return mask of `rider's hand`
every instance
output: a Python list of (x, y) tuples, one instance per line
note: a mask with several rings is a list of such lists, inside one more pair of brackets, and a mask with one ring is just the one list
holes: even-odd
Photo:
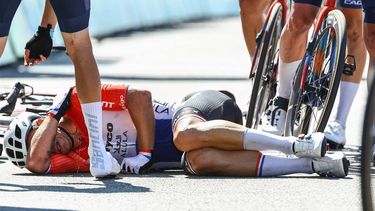
[(60, 94), (55, 97), (53, 103), (53, 105), (49, 108), (48, 115), (54, 118), (59, 122), (61, 118), (62, 117), (64, 116), (70, 105), (71, 94), (73, 89), (71, 87), (67, 93)]
[(151, 161), (151, 153), (149, 152), (139, 152), (139, 154), (137, 156), (126, 158), (122, 161), (121, 168), (123, 172), (129, 173), (140, 174), (144, 174), (148, 171), (152, 164)]
[(51, 25), (49, 25), (45, 28), (40, 26), (39, 25), (38, 30), (34, 36), (26, 43), (25, 50), (24, 59), (24, 63), (26, 66), (30, 66), (34, 64), (38, 64), (47, 59), (51, 52), (52, 48), (52, 39), (50, 34), (52, 29), (51, 30)]

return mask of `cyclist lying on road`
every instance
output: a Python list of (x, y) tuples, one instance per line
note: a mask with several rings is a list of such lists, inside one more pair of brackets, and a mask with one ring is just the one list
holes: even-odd
[[(316, 173), (327, 176), (342, 177), (347, 176), (349, 163), (342, 153), (326, 155), (326, 140), (321, 132), (299, 137), (282, 137), (246, 128), (242, 124), (242, 114), (234, 99), (233, 95), (227, 92), (209, 90), (193, 93), (185, 97), (179, 106), (173, 103), (162, 103), (151, 99), (150, 91), (133, 89), (123, 85), (102, 85), (103, 115), (103, 136), (106, 150), (121, 164), (121, 171), (129, 173), (142, 174), (154, 169), (180, 167), (180, 161), (186, 173), (196, 175), (249, 176), (273, 176), (297, 173)], [(26, 112), (19, 115), (10, 125), (4, 137), (5, 151), (12, 163), (20, 167), (25, 167), (32, 172), (41, 174), (48, 173), (88, 172), (90, 167), (88, 154), (95, 157), (100, 165), (100, 150), (96, 151), (88, 142), (88, 135), (75, 87), (61, 97), (56, 97), (54, 104), (47, 116), (43, 119), (38, 115)], [(262, 154), (266, 150), (273, 150), (295, 156), (289, 157), (274, 156)], [(113, 174), (119, 173), (120, 169), (113, 169)]]

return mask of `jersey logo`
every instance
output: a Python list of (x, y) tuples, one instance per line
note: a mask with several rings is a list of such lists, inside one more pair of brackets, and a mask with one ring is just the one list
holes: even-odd
[(361, 6), (362, 4), (361, 0), (344, 0), (344, 4), (347, 5), (352, 5)]
[(128, 138), (128, 131), (123, 132), (123, 134), (117, 135), (114, 138), (113, 135), (113, 125), (112, 123), (108, 123), (107, 126), (107, 132), (106, 139), (107, 137), (106, 147), (105, 147), (107, 152), (108, 150), (112, 155), (113, 153), (120, 154), (123, 158), (127, 154)]
[(110, 102), (104, 101), (102, 103), (102, 107), (107, 108), (112, 108), (115, 103), (114, 102)]

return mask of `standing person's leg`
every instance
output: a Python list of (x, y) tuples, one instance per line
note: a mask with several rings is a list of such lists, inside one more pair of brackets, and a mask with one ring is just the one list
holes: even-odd
[(354, 57), (354, 59), (349, 57), (347, 61), (350, 65), (355, 63), (356, 68), (352, 76), (344, 72), (341, 78), (340, 89), (340, 95), (338, 107), (335, 115), (333, 121), (329, 122), (324, 133), (331, 144), (331, 148), (340, 148), (346, 143), (345, 132), (347, 118), (353, 101), (357, 93), (364, 69), (366, 61), (366, 50), (362, 34), (362, 4), (354, 5), (348, 5), (342, 0), (341, 2), (341, 10), (344, 14), (346, 18), (347, 30), (347, 49), (346, 54)]
[(12, 20), (18, 7), (21, 2), (21, 0), (0, 0), (0, 59), (4, 51)]
[(262, 119), (262, 130), (271, 133), (282, 136), (285, 123), (286, 112), (289, 98), (291, 93), (292, 80), (295, 74), (297, 68), (303, 57), (305, 50), (307, 39), (308, 30), (312, 24), (321, 4), (321, 0), (294, 0), (290, 16), (282, 32), (280, 40), (280, 48), (279, 67), (277, 92), (275, 98), (270, 103), (268, 110)]
[(367, 81), (368, 79), (368, 86), (369, 88), (372, 81), (370, 80), (372, 80), (375, 73), (375, 1), (371, 0), (362, 0), (363, 7), (364, 11), (364, 25), (363, 29), (364, 39), (370, 58), (369, 65)]
[(246, 44), (250, 57), (250, 61), (252, 61), (255, 53), (256, 44), (255, 40), (256, 40), (257, 33), (260, 31), (263, 24), (263, 13), (265, 8), (270, 2), (270, 0), (261, 0), (263, 1), (255, 0), (239, 0), (241, 12), (240, 11), (241, 17), (241, 18), (243, 33)]
[(89, 135), (90, 171), (92, 175), (99, 177), (119, 173), (120, 167), (116, 160), (106, 151), (102, 137), (102, 114), (101, 91), (101, 85), (99, 71), (92, 51), (92, 47), (89, 35), (88, 27), (90, 11), (90, 0), (50, 0), (55, 11), (64, 40), (64, 42), (75, 69), (75, 77), (77, 90)]
[(343, 177), (347, 176), (349, 163), (343, 153), (339, 153), (327, 156), (318, 160), (314, 160), (310, 158), (289, 158), (266, 155), (257, 151), (228, 151), (211, 148), (202, 148), (187, 153), (185, 152), (182, 159), (182, 165), (186, 173), (192, 175), (204, 175), (227, 176), (246, 176), (259, 177), (276, 176), (297, 173), (305, 173), (310, 174), (315, 173), (322, 174), (333, 177)]

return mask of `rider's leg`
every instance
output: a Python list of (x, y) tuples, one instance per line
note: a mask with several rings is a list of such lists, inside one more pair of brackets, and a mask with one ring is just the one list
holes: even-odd
[(347, 62), (352, 63), (355, 61), (356, 65), (356, 69), (353, 75), (347, 75), (343, 74), (341, 78), (340, 89), (340, 98), (336, 114), (334, 120), (328, 124), (325, 133), (327, 138), (335, 144), (344, 145), (346, 141), (345, 136), (345, 131), (347, 118), (353, 101), (356, 95), (362, 75), (366, 61), (366, 50), (364, 42), (362, 37), (362, 15), (361, 4), (359, 8), (343, 8), (341, 9), (344, 14), (346, 18), (347, 30), (347, 50), (346, 54), (349, 55), (354, 56), (354, 61), (350, 57)]
[(21, 0), (4, 0), (0, 1), (0, 50), (0, 57), (1, 57), (4, 51), (6, 43), (10, 28), (12, 20), (18, 7), (21, 2)]
[(257, 33), (260, 31), (263, 24), (263, 12), (266, 6), (271, 1), (267, 0), (262, 1), (256, 0), (239, 0), (241, 12), (240, 11), (241, 17), (241, 18), (243, 33), (247, 48), (250, 56), (250, 57), (251, 62), (254, 56), (256, 44), (255, 41)]
[(50, 0), (55, 11), (68, 53), (74, 65), (75, 71), (75, 77), (78, 96), (82, 105), (82, 110), (84, 115), (85, 123), (88, 129), (89, 139), (90, 171), (92, 175), (99, 177), (119, 173), (120, 167), (116, 160), (106, 151), (102, 137), (102, 115), (101, 88), (100, 77), (97, 65), (92, 51), (92, 47), (89, 35), (88, 27), (90, 11), (90, 1), (85, 1), (65, 0), (67, 1)]
[[(184, 151), (186, 152), (198, 149), (211, 147), (214, 148), (226, 150), (254, 150), (259, 151), (270, 150), (274, 150), (282, 152), (286, 154), (294, 154), (301, 157), (322, 157), (325, 153), (325, 140), (323, 134), (319, 133), (304, 138), (304, 141), (301, 141), (295, 137), (282, 137), (247, 128), (238, 124), (223, 120), (213, 120), (205, 122), (195, 117), (186, 117), (178, 122), (174, 132), (174, 144), (180, 151)], [(305, 150), (309, 148), (308, 152)]]
[(364, 38), (369, 55), (370, 56), (368, 74), (368, 86), (369, 88), (375, 73), (375, 23), (365, 23), (364, 26)]
[(257, 151), (228, 151), (211, 148), (204, 148), (185, 153), (183, 154), (182, 164), (186, 173), (193, 175), (205, 175), (228, 176), (260, 176), (276, 176), (297, 173), (305, 173), (310, 174), (315, 172), (318, 173), (323, 173), (332, 172), (331, 176), (342, 177), (347, 176), (348, 164), (343, 154), (332, 157), (328, 157), (328, 156), (318, 160), (314, 160), (310, 158), (289, 158), (265, 155)]
[(290, 16), (282, 32), (280, 40), (280, 49), (278, 82), (276, 97), (271, 101), (267, 112), (262, 118), (262, 130), (268, 132), (278, 135), (282, 135), (284, 127), (288, 100), (291, 93), (292, 84), (292, 80), (304, 54), (307, 40), (308, 31), (313, 22), (316, 15), (319, 9), (317, 5), (302, 3), (293, 3), (292, 10)]
[(5, 37), (0, 37), (0, 59), (4, 51), (6, 44), (7, 40), (7, 36), (3, 36)]

